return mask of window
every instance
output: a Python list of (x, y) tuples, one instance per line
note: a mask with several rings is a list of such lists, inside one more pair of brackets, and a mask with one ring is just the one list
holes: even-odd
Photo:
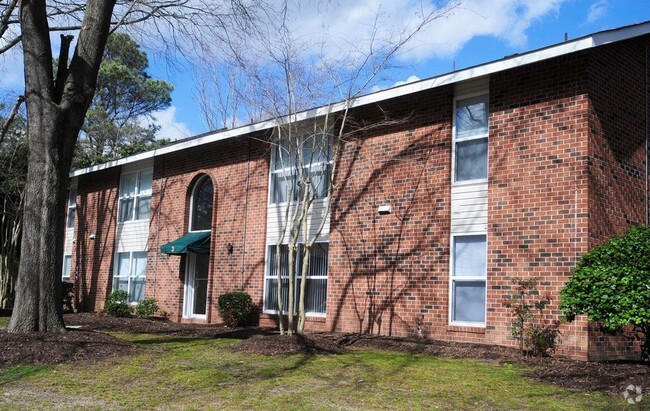
[(66, 282), (70, 282), (71, 274), (71, 255), (65, 255), (63, 260), (62, 277), (62, 281)]
[(116, 264), (113, 282), (113, 291), (120, 290), (126, 291), (129, 295), (129, 302), (139, 302), (144, 298), (145, 278), (146, 274), (147, 254), (146, 250), (141, 252), (129, 252), (117, 253), (116, 258)]
[[(328, 265), (328, 243), (317, 243), (311, 248), (309, 270), (306, 277), (305, 312), (310, 315), (326, 315)], [(277, 312), (277, 249), (275, 245), (268, 245), (268, 260), (265, 289), (264, 310), (268, 312)], [(286, 310), (288, 306), (288, 245), (281, 245), (280, 251), (283, 299), (283, 305)], [(297, 311), (300, 283), (299, 272), (302, 262), (304, 248), (301, 243), (298, 250), (296, 261), (296, 271), (295, 302)]]
[(208, 176), (204, 176), (197, 181), (191, 195), (191, 202), (190, 231), (202, 231), (211, 230), (211, 226), (213, 210), (213, 185), (210, 178)]
[(456, 100), (454, 144), (454, 182), (462, 182), (476, 180), (485, 180), (487, 176), (488, 146), (488, 95), (480, 96)]
[(308, 181), (315, 199), (321, 199), (327, 197), (329, 185), (329, 165), (331, 160), (330, 145), (331, 145), (329, 136), (324, 134), (310, 134), (291, 139), (286, 139), (274, 145), (271, 170), (271, 189), (270, 202), (274, 204), (288, 202), (291, 194), (291, 200), (295, 201), (301, 193), (298, 182), (304, 182)]
[(475, 325), (484, 326), (485, 322), (486, 302), (486, 284), (487, 260), (486, 235), (457, 235), (452, 237), (451, 299), (452, 303), (451, 318), (451, 323), (468, 323)]
[(120, 187), (119, 212), (119, 222), (149, 219), (152, 187), (152, 170), (144, 170), (136, 172), (124, 174), (121, 177)]
[(74, 228), (76, 209), (76, 202), (77, 188), (70, 188), (69, 192), (69, 196), (67, 212), (67, 217), (66, 228)]

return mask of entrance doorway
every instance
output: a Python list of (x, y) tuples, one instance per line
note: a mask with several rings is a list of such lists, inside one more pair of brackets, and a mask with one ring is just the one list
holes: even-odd
[(188, 318), (205, 319), (207, 306), (208, 275), (209, 265), (209, 255), (205, 254), (188, 253), (188, 266), (186, 274), (184, 302), (183, 317)]

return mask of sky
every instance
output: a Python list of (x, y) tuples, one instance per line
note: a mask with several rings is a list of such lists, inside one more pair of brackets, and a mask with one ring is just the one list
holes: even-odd
[[(461, 0), (461, 4), (444, 17), (435, 21), (420, 32), (398, 56), (396, 67), (384, 73), (385, 80), (374, 89), (383, 88), (440, 75), (452, 71), (454, 64), (457, 70), (503, 58), (508, 55), (525, 52), (562, 42), (566, 34), (572, 39), (600, 31), (650, 20), (650, 0)], [(290, 13), (289, 24), (304, 44), (325, 45), (325, 53), (336, 53), (347, 47), (354, 47), (368, 37), (372, 27), (368, 22), (379, 16), (379, 22), (385, 33), (396, 33), (412, 24), (413, 16), (427, 6), (427, 0), (335, 0), (325, 3), (321, 0), (302, 0), (299, 8)], [(159, 137), (172, 139), (183, 138), (209, 131), (201, 116), (196, 97), (198, 93), (189, 67), (170, 69), (165, 58), (160, 58), (150, 51), (150, 74), (155, 78), (166, 80), (173, 85), (172, 104), (167, 110), (154, 114), (155, 120), (147, 119), (142, 122), (154, 122), (161, 126)], [(16, 56), (6, 56), (0, 62), (0, 93), (20, 92), (23, 86), (20, 65), (15, 64)]]

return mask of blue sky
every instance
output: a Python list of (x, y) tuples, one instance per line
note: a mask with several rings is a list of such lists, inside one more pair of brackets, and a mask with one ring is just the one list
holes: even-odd
[[(461, 5), (445, 18), (434, 22), (414, 40), (410, 48), (398, 58), (398, 67), (384, 74), (387, 79), (380, 87), (389, 87), (397, 83), (436, 76), (451, 71), (454, 63), (458, 69), (488, 62), (511, 54), (529, 51), (563, 41), (565, 32), (572, 39), (595, 32), (650, 20), (650, 0), (462, 0)], [(364, 38), (364, 22), (380, 10), (385, 22), (399, 27), (408, 24), (411, 12), (421, 6), (420, 0), (360, 0), (353, 2), (333, 0), (328, 10), (323, 10), (321, 2), (302, 1), (300, 10), (291, 15), (297, 33), (308, 42), (313, 37), (316, 44), (321, 38), (323, 31), (327, 31), (328, 39), (336, 46), (344, 47), (354, 38)], [(196, 101), (196, 87), (189, 68), (169, 70), (164, 60), (150, 53), (151, 73), (153, 77), (164, 79), (173, 84), (172, 105), (168, 110), (156, 114), (156, 123), (160, 124), (162, 137), (179, 138), (208, 131)], [(20, 91), (22, 77), (12, 60), (16, 60), (15, 56), (6, 56), (0, 62), (0, 92)]]
[[(458, 69), (488, 62), (514, 53), (523, 52), (543, 47), (563, 41), (566, 32), (571, 40), (594, 32), (650, 20), (650, 0), (577, 0), (553, 1), (535, 0), (540, 10), (528, 12), (534, 16), (526, 17), (525, 1), (472, 1), (480, 6), (465, 2), (447, 20), (446, 25), (453, 26), (451, 30), (444, 30), (435, 38), (443, 52), (426, 51), (399, 61), (401, 68), (386, 74), (390, 80), (382, 84), (387, 87), (410, 78), (422, 79), (435, 76), (451, 71), (454, 61)], [(176, 88), (173, 94), (173, 117), (165, 119), (172, 128), (177, 127), (180, 132), (196, 134), (207, 131), (198, 111), (195, 99), (196, 92), (191, 78), (174, 74), (171, 79), (163, 66), (152, 67), (153, 73), (172, 82)], [(472, 23), (486, 28), (476, 27), (468, 39), (460, 44), (455, 44), (464, 27), (463, 20), (469, 15), (478, 15)], [(514, 4), (512, 8), (504, 7), (508, 11), (500, 12), (499, 7), (503, 2)], [(484, 11), (492, 9), (496, 13), (489, 15)], [(513, 27), (522, 21), (522, 27)]]

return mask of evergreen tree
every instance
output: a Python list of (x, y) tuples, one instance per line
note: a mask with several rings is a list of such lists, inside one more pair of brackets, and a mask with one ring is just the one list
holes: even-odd
[(139, 45), (126, 34), (113, 33), (109, 37), (98, 75), (96, 92), (89, 110), (76, 149), (73, 168), (81, 168), (122, 157), (126, 153), (130, 154), (155, 148), (167, 143), (154, 140), (158, 127), (153, 125), (145, 126), (141, 124), (143, 117), (151, 116), (153, 112), (167, 108), (171, 102), (172, 85), (162, 80), (153, 80), (147, 72), (149, 65), (146, 53), (140, 50)]

